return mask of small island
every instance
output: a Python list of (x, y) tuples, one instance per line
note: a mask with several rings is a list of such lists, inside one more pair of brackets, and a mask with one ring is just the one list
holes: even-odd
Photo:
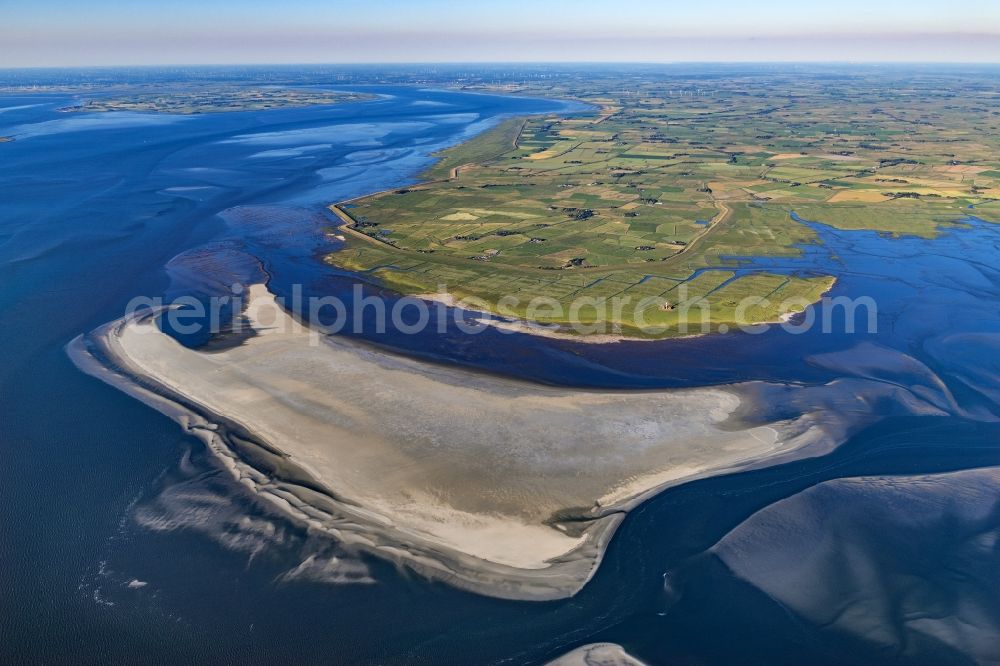
[(65, 107), (59, 110), (66, 112), (102, 112), (121, 111), (167, 113), (183, 115), (240, 111), (255, 111), (347, 103), (375, 99), (374, 95), (353, 92), (281, 87), (264, 87), (205, 86), (173, 90), (143, 90), (128, 94), (116, 94), (109, 97), (87, 98), (79, 104)]

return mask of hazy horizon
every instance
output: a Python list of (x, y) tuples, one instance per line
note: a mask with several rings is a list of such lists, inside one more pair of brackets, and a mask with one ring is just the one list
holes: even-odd
[(61, 70), (78, 70), (181, 69), (298, 68), (369, 68), (444, 67), (510, 67), (515, 68), (550, 67), (557, 71), (574, 71), (573, 68), (604, 67), (670, 67), (697, 66), (726, 68), (745, 67), (793, 66), (824, 68), (844, 67), (849, 68), (878, 67), (959, 69), (963, 67), (982, 68), (1000, 68), (1000, 61), (952, 61), (938, 60), (916, 61), (864, 60), (860, 61), (832, 60), (771, 60), (715, 61), (684, 60), (670, 61), (556, 61), (467, 61), (402, 60), (398, 61), (366, 61), (348, 62), (340, 61), (318, 62), (166, 62), (144, 63), (0, 66), (0, 71)]
[(886, 0), (876, 3), (852, 0), (808, 6), (785, 0), (750, 5), (732, 0), (720, 0), (710, 5), (675, 4), (640, 0), (623, 5), (624, 11), (611, 11), (604, 2), (555, 0), (538, 5), (518, 0), (488, 6), (443, 1), (372, 0), (363, 4), (304, 0), (280, 7), (257, 0), (239, 3), (229, 0), (179, 0), (168, 6), (137, 5), (119, 0), (95, 0), (85, 6), (65, 0), (42, 0), (7, 9), (0, 30), (0, 67), (294, 64), (488, 63), (867, 62), (1000, 63), (1000, 4), (977, 0), (963, 3), (960, 12), (925, 0)]

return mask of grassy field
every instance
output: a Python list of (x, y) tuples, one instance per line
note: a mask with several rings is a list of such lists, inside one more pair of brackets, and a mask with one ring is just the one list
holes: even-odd
[[(934, 237), (940, 227), (958, 223), (975, 206), (976, 216), (1000, 221), (1000, 138), (994, 93), (980, 82), (947, 82), (948, 94), (942, 81), (913, 79), (904, 88), (879, 78), (743, 80), (640, 82), (633, 91), (599, 78), (526, 86), (523, 92), (581, 99), (602, 109), (588, 117), (540, 117), (508, 121), (471, 141), (443, 152), (438, 163), (424, 175), (433, 182), (359, 200), (335, 210), (348, 224), (348, 247), (329, 256), (330, 263), (362, 273), (402, 293), (431, 293), (444, 285), (453, 296), (479, 298), (487, 309), (522, 318), (565, 324), (572, 304), (582, 299), (629, 299), (610, 319), (626, 334), (641, 335), (640, 322), (654, 322), (670, 328), (655, 335), (680, 334), (706, 303), (712, 327), (774, 320), (818, 299), (836, 277), (734, 272), (727, 255), (798, 255), (800, 245), (816, 241), (812, 229), (793, 220), (792, 214), (838, 227)], [(554, 299), (563, 312), (552, 314), (528, 306), (534, 298)], [(747, 297), (767, 298), (769, 305), (736, 309)], [(577, 309), (576, 320), (587, 320), (587, 308)]]
[(431, 180), (446, 179), (454, 177), (456, 169), (467, 164), (484, 162), (497, 158), (514, 149), (516, 141), (525, 123), (523, 119), (512, 118), (502, 122), (494, 128), (480, 134), (468, 141), (436, 154), (439, 159), (434, 165), (421, 174), (424, 179)]

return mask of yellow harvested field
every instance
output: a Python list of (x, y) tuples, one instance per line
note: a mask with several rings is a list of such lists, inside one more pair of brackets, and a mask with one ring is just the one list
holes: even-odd
[(480, 218), (467, 212), (457, 212), (440, 218), (441, 220), (448, 221), (472, 221), (477, 220)]
[(713, 198), (717, 200), (745, 200), (747, 196), (747, 191), (740, 189), (717, 189), (713, 188)]
[(566, 153), (574, 148), (578, 145), (576, 142), (568, 141), (556, 143), (549, 148), (527, 156), (526, 159), (531, 160), (543, 160), (552, 158)]
[(672, 156), (676, 151), (667, 146), (661, 144), (651, 143), (640, 143), (640, 144), (630, 147), (629, 152), (633, 154), (638, 154), (654, 156)]
[(611, 138), (611, 134), (607, 132), (589, 130), (569, 129), (563, 129), (558, 132), (559, 136), (569, 138), (580, 138), (606, 140)]
[[(936, 187), (921, 186), (915, 187), (911, 185), (899, 189), (907, 192), (911, 192), (925, 196), (939, 196), (943, 197), (950, 196), (962, 196), (962, 190), (954, 190), (952, 193), (947, 190)], [(954, 188), (954, 184), (950, 183), (945, 186)], [(891, 191), (896, 191), (895, 189)]]
[(874, 190), (841, 190), (828, 200), (829, 203), (850, 202), (864, 202), (868, 203), (886, 201), (889, 199), (882, 191)]
[(943, 170), (950, 173), (969, 174), (976, 174), (990, 170), (990, 167), (969, 165), (952, 165), (950, 166), (943, 167)]
[(742, 192), (742, 188), (750, 188), (755, 186), (767, 184), (769, 181), (759, 179), (742, 181), (737, 180), (731, 181), (710, 181), (706, 184), (713, 192), (716, 196), (720, 192), (728, 190)]
[(470, 213), (481, 216), (497, 215), (520, 219), (529, 219), (538, 217), (538, 214), (519, 211), (493, 210), (477, 209), (469, 209)]
[(551, 254), (543, 255), (545, 259), (552, 259), (556, 260), (567, 261), (572, 258), (586, 254), (587, 249), (583, 247), (572, 247)]

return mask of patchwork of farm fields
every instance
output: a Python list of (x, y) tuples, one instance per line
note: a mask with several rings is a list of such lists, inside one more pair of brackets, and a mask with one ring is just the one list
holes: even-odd
[[(623, 302), (610, 319), (626, 335), (643, 335), (639, 321), (667, 328), (656, 335), (683, 334), (687, 317), (702, 317), (706, 305), (711, 328), (775, 320), (817, 300), (832, 284), (836, 275), (786, 275), (740, 270), (738, 257), (796, 255), (817, 238), (813, 229), (793, 218), (817, 221), (840, 228), (932, 236), (972, 212), (984, 219), (1000, 220), (1000, 119), (995, 88), (972, 81), (943, 86), (931, 76), (909, 80), (905, 87), (875, 74), (842, 78), (776, 77), (700, 80), (656, 79), (621, 82), (599, 77), (527, 85), (515, 92), (576, 98), (597, 108), (590, 114), (512, 120), (442, 154), (427, 183), (332, 206), (347, 228), (348, 245), (327, 260), (404, 293), (433, 293), (444, 287), (454, 297), (475, 297), (483, 309), (551, 323), (565, 323), (575, 302), (616, 298)], [(532, 299), (552, 299), (559, 307), (544, 311), (531, 307)], [(596, 308), (577, 308), (574, 318), (598, 317)], [(768, 303), (739, 308), (750, 297)]]

